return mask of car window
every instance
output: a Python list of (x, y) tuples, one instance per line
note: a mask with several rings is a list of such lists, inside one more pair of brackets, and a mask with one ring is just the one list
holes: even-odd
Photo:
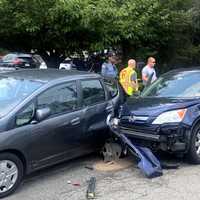
[(111, 97), (115, 97), (118, 93), (118, 91), (117, 82), (115, 80), (109, 79), (104, 79), (104, 84), (105, 82), (106, 87), (108, 90), (111, 96)]
[(6, 115), (20, 103), (29, 96), (35, 91), (41, 87), (44, 83), (43, 83), (36, 81), (26, 79), (10, 77), (6, 77), (0, 76), (0, 118)]
[(2, 58), (3, 62), (9, 62), (15, 59), (16, 57), (17, 59), (17, 55), (15, 54), (8, 54), (6, 55)]
[(23, 62), (32, 63), (33, 61), (34, 60), (30, 57), (23, 57), (21, 56), (17, 58), (21, 59)]
[(44, 61), (40, 55), (33, 55), (33, 58), (35, 62), (39, 62), (40, 63), (44, 62)]
[(84, 80), (86, 81), (81, 81), (82, 90), (83, 94), (83, 104), (87, 106), (90, 105), (95, 104), (101, 102), (105, 100), (105, 92), (99, 80)]
[(160, 97), (166, 97), (181, 98), (185, 98), (200, 97), (200, 74), (197, 70), (193, 72), (179, 72), (179, 73), (166, 76), (162, 76), (145, 90), (142, 94), (142, 96), (147, 97), (147, 96)]
[(38, 108), (42, 108), (49, 107), (51, 110), (51, 115), (59, 114), (65, 112), (72, 111), (76, 109), (78, 104), (78, 96), (77, 94), (76, 81), (60, 85), (49, 89), (40, 95), (37, 100), (38, 102)]
[(26, 124), (28, 123), (33, 119), (35, 108), (34, 104), (33, 103), (31, 104), (19, 113), (16, 118), (16, 124), (17, 126), (21, 126)]

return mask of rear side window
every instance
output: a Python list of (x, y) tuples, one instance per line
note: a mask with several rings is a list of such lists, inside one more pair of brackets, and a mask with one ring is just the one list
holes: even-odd
[(34, 62), (32, 61), (34, 60), (30, 57), (17, 57), (20, 59), (25, 62), (30, 63)]
[(44, 108), (48, 107), (51, 109), (51, 113), (52, 115), (56, 114), (60, 114), (64, 112), (67, 112), (72, 111), (76, 109), (78, 104), (78, 98), (77, 93), (76, 82), (72, 82), (64, 84), (63, 84), (49, 89), (38, 97), (38, 108)]
[(99, 80), (84, 80), (86, 81), (81, 81), (82, 90), (83, 94), (83, 102), (85, 106), (96, 104), (105, 101), (105, 92), (103, 87)]
[(40, 55), (33, 55), (33, 60), (36, 62), (43, 63), (44, 61)]

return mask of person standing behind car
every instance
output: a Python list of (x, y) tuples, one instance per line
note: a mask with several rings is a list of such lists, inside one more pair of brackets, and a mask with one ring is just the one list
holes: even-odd
[(142, 69), (142, 76), (143, 84), (145, 87), (150, 80), (150, 83), (152, 83), (157, 79), (156, 72), (154, 67), (156, 63), (156, 62), (155, 58), (151, 57), (149, 57), (147, 61), (147, 65)]
[(101, 75), (106, 78), (117, 78), (118, 72), (117, 68), (115, 64), (116, 64), (116, 57), (114, 53), (109, 53), (108, 56), (108, 61), (103, 63), (101, 69)]
[(121, 85), (124, 90), (125, 93), (129, 96), (133, 95), (133, 93), (138, 91), (138, 87), (137, 74), (135, 70), (136, 66), (136, 61), (134, 59), (130, 59), (128, 62), (128, 67), (125, 68), (121, 70), (120, 75), (120, 79), (119, 81)]

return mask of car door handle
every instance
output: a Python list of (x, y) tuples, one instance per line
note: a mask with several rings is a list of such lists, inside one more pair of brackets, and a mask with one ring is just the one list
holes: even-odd
[(111, 105), (110, 105), (106, 107), (106, 111), (112, 111), (113, 110), (113, 106)]
[(72, 125), (76, 125), (80, 124), (80, 118), (78, 117), (76, 118), (75, 118), (70, 121)]

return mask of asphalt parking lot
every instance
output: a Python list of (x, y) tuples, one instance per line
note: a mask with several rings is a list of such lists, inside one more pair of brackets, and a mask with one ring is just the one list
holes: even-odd
[(136, 166), (134, 159), (130, 158), (125, 158), (122, 162), (127, 161), (131, 163), (128, 167), (118, 171), (101, 171), (88, 169), (84, 166), (91, 166), (98, 162), (101, 158), (96, 155), (90, 155), (85, 157), (63, 163), (53, 167), (37, 172), (26, 178), (24, 182), (16, 192), (16, 193), (9, 197), (4, 198), (8, 200), (76, 200), (86, 200), (87, 181), (91, 176), (95, 176), (97, 180), (96, 191), (96, 199), (101, 200), (137, 200), (135, 199), (144, 200), (153, 200), (157, 199), (162, 200), (170, 199), (177, 200), (186, 200), (190, 199), (195, 200), (199, 200), (200, 196), (199, 189), (200, 191), (200, 166), (188, 164), (180, 158), (171, 157), (173, 158), (161, 158), (165, 161), (172, 163), (180, 162), (180, 168), (175, 170), (164, 170), (164, 175), (161, 177), (153, 179), (148, 179), (144, 177)]

